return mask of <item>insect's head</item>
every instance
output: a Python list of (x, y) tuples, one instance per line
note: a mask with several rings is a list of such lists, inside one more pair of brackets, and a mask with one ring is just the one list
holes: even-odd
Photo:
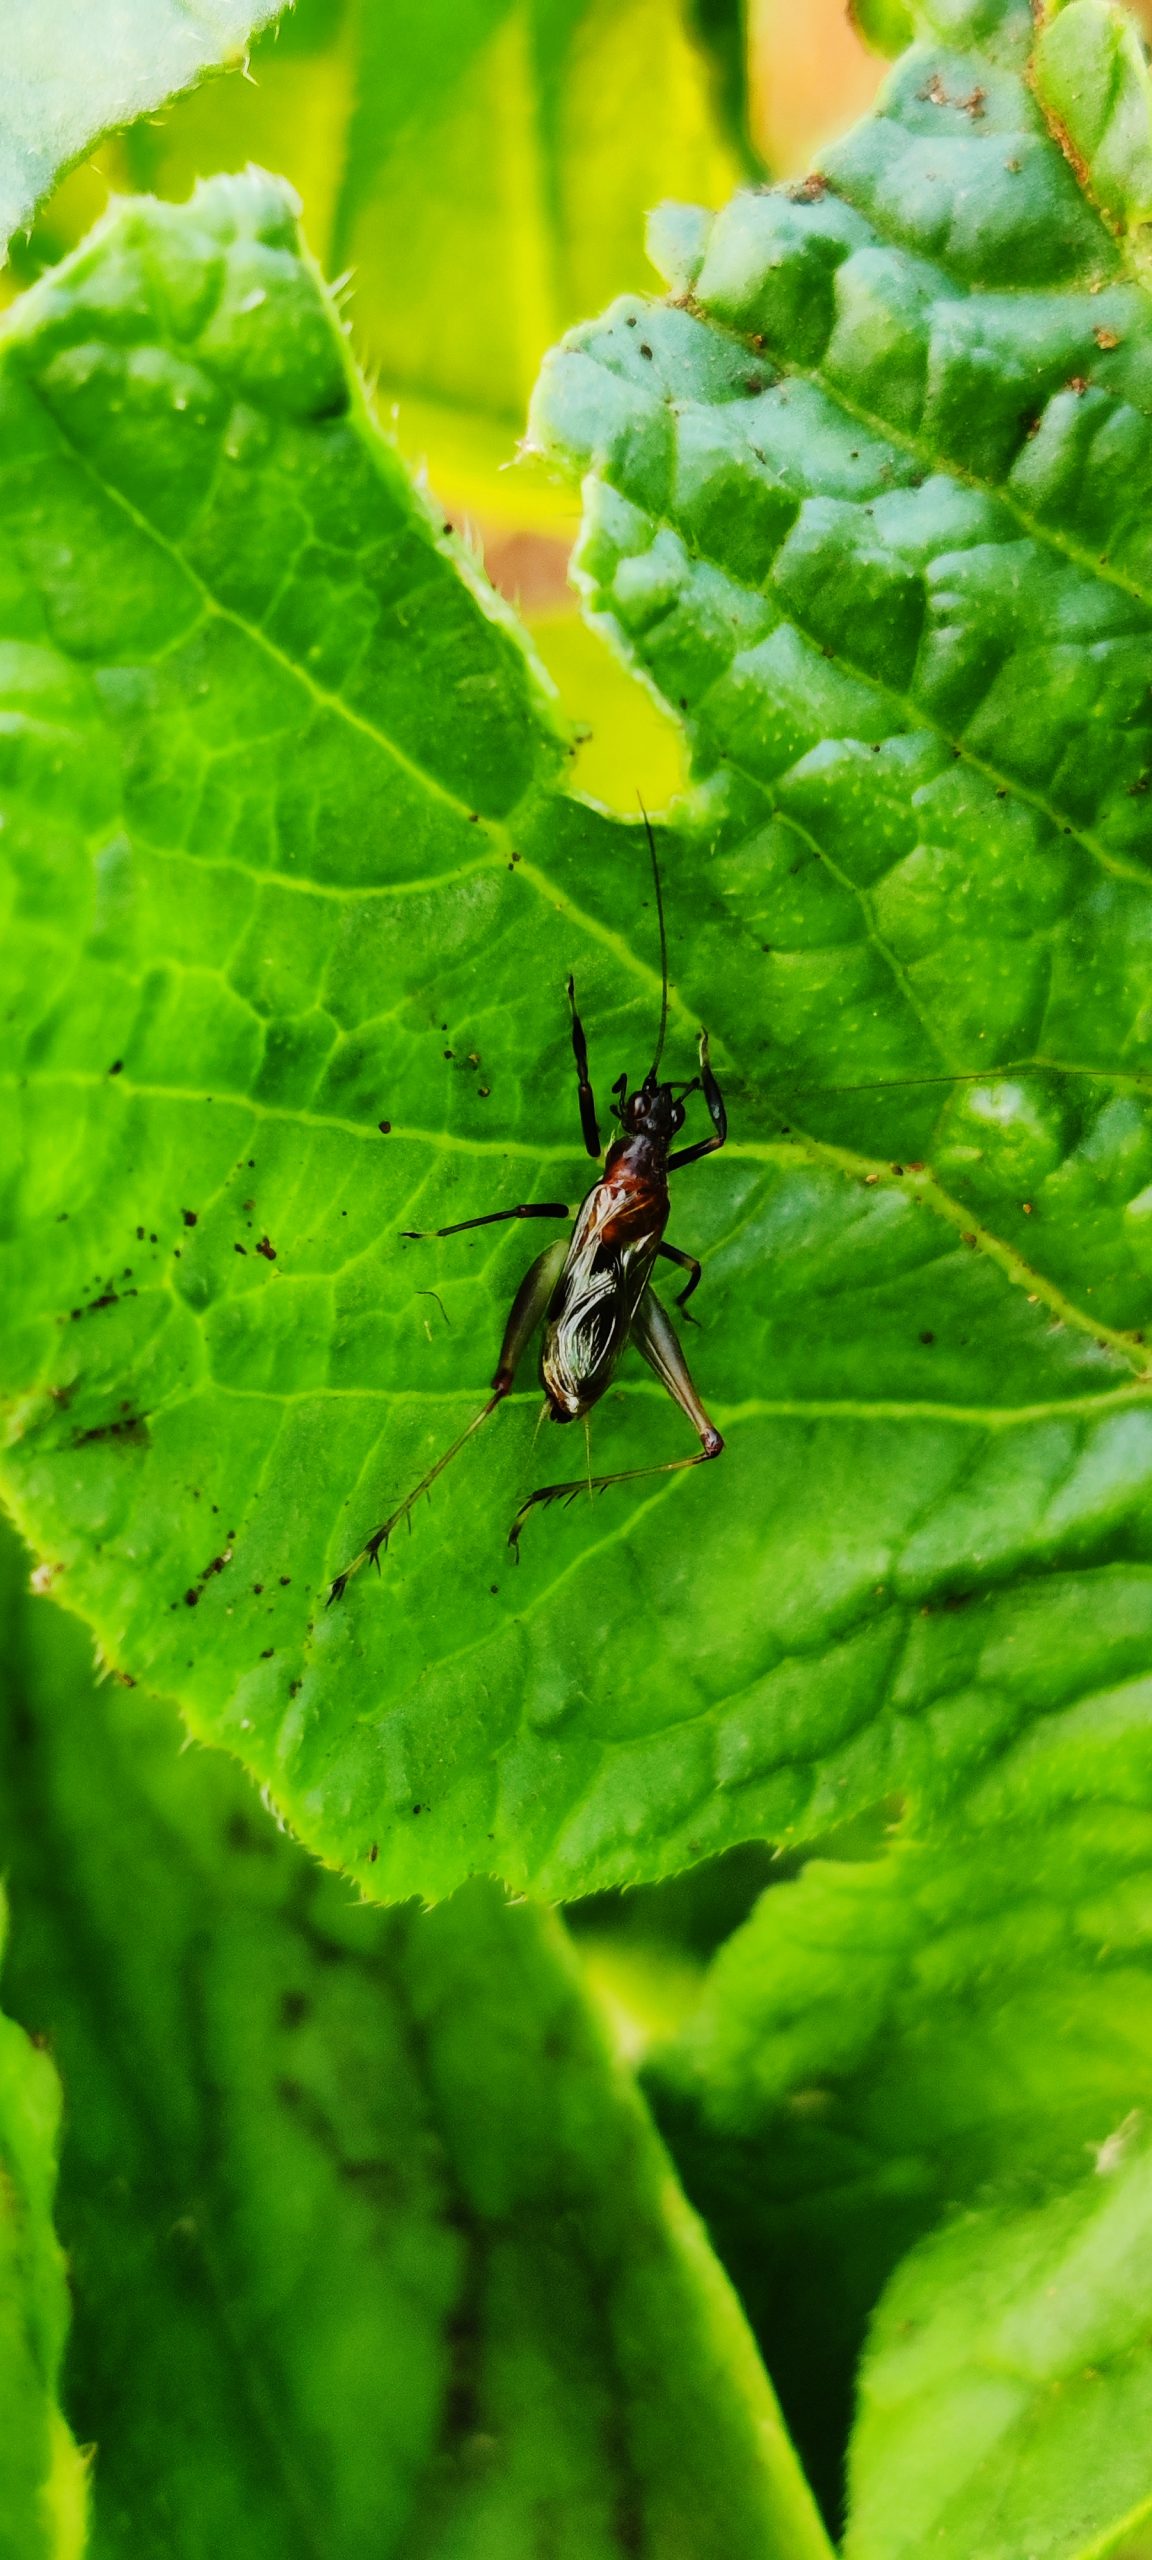
[(685, 1106), (681, 1094), (683, 1089), (659, 1080), (651, 1069), (639, 1088), (629, 1093), (627, 1075), (619, 1076), (613, 1088), (616, 1099), (611, 1107), (626, 1134), (646, 1136), (666, 1144), (683, 1125), (685, 1118)]

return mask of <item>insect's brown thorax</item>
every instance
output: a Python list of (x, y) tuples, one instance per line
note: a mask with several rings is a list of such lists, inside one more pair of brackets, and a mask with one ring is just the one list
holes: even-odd
[(666, 1172), (666, 1149), (658, 1140), (637, 1133), (618, 1140), (609, 1147), (599, 1189), (605, 1205), (601, 1229), (604, 1242), (623, 1247), (651, 1234), (653, 1247), (662, 1235), (669, 1208)]

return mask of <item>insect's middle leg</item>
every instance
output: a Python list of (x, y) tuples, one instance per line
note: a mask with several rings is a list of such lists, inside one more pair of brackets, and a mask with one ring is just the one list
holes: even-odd
[(632, 1338), (666, 1389), (693, 1424), (702, 1445), (689, 1456), (578, 1481), (540, 1488), (531, 1494), (518, 1511), (509, 1533), (509, 1543), (516, 1552), (525, 1520), (533, 1508), (563, 1499), (572, 1500), (587, 1491), (600, 1491), (613, 1485), (692, 1468), (716, 1458), (723, 1452), (724, 1441), (705, 1411), (694, 1386), (683, 1351), (671, 1321), (650, 1287), (644, 1291), (632, 1323)]
[[(699, 1285), (702, 1275), (702, 1267), (698, 1259), (662, 1240), (657, 1249), (658, 1254), (681, 1268), (690, 1272), (691, 1276), (683, 1289), (677, 1293), (676, 1303), (680, 1310), (686, 1312), (687, 1302)], [(688, 1317), (689, 1322), (696, 1323), (696, 1318)]]
[(551, 1218), (569, 1218), (574, 1214), (568, 1204), (546, 1203), (522, 1203), (500, 1211), (488, 1213), (433, 1231), (400, 1231), (403, 1240), (434, 1240), (472, 1229), (516, 1219)]
[(545, 1311), (564, 1265), (568, 1246), (563, 1238), (540, 1255), (523, 1278), (508, 1317), (490, 1393), (484, 1404), (388, 1518), (378, 1526), (352, 1561), (333, 1579), (328, 1596), (328, 1606), (341, 1597), (349, 1580), (368, 1562), (378, 1564), (381, 1548), (386, 1548), (392, 1533), (512, 1389), (522, 1356)]

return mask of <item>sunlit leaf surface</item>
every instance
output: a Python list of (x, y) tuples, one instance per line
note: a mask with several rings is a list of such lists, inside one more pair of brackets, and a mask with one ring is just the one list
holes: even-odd
[[(1150, 1261), (1147, 601), (1147, 301), (1025, 80), (1031, 21), (1003, 7), (980, 53), (918, 52), (816, 183), (659, 228), (679, 291), (581, 333), (549, 371), (537, 432), (592, 470), (582, 565), (591, 601), (690, 725), (703, 784), (664, 853), (674, 975), (669, 1067), (687, 1076), (703, 1019), (730, 1096), (733, 1145), (677, 1184), (671, 1237), (707, 1260), (691, 1361), (729, 1446), (722, 1464), (531, 1521), (517, 1571), (503, 1541), (521, 1495), (586, 1461), (537, 1418), (530, 1378), (386, 1561), (325, 1613), (325, 1582), (480, 1401), (529, 1244), (519, 1226), (419, 1248), (398, 1231), (583, 1188), (562, 982), (575, 969), (601, 1090), (650, 1056), (659, 984), (641, 837), (559, 794), (562, 743), (519, 643), (366, 422), (338, 332), (273, 186), (217, 181), (187, 210), (131, 208), (9, 317), (3, 355), (7, 859), (13, 870), (7, 1484), (24, 1526), (116, 1661), (178, 1697), (196, 1730), (241, 1753), (307, 1837), (381, 1894), (446, 1891), (476, 1868), (560, 1894), (662, 1872), (743, 1837), (803, 1837), (898, 1790), (926, 1815), (1032, 1744), (1038, 1716), (1122, 1689), (1150, 1658), (1152, 1433), (1144, 1335)], [(682, 1453), (687, 1432), (633, 1360), (595, 1420), (599, 1467)]]

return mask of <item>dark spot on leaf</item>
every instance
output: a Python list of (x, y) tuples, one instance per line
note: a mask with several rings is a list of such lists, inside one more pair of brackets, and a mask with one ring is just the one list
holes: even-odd
[(392, 1123), (383, 1120), (377, 1125), (381, 1134), (391, 1134)]
[(109, 1075), (117, 1075), (122, 1072), (123, 1064), (122, 1060), (117, 1059), (113, 1062), (108, 1071)]
[(310, 2012), (310, 2003), (306, 1994), (302, 1991), (293, 1989), (283, 1992), (280, 2004), (280, 2013), (281, 2023), (287, 2028), (292, 2029), (301, 2025)]
[(933, 1332), (929, 1330), (923, 1330), (919, 1337), (922, 1344), (927, 1345), (932, 1345), (935, 1341), (935, 1336)]
[(650, 345), (645, 342), (641, 342), (640, 347), (641, 357), (652, 361), (653, 351)]
[(253, 1595), (257, 1596), (262, 1596), (264, 1586), (254, 1582), (252, 1586)]
[(378, 1848), (378, 1844), (374, 1842), (371, 1845), (368, 1852), (368, 1861), (373, 1864), (377, 1861), (379, 1853)]
[(197, 1588), (189, 1588), (184, 1595), (185, 1605), (191, 1609), (197, 1606), (201, 1595)]
[(188, 1228), (195, 1228), (198, 1222), (198, 1216), (196, 1212), (188, 1209), (183, 1209), (181, 1213), (184, 1225)]
[(267, 1660), (273, 1658), (274, 1652), (274, 1648), (268, 1648), (262, 1651), (260, 1658), (262, 1660)]
[(240, 1255), (246, 1255), (246, 1248), (241, 1241), (234, 1242), (234, 1252)]
[(74, 1442), (75, 1446), (111, 1439), (123, 1439), (147, 1444), (149, 1436), (146, 1421), (141, 1417), (128, 1415), (89, 1429), (78, 1434)]
[(270, 1262), (274, 1262), (277, 1258), (275, 1249), (266, 1234), (259, 1239), (255, 1251)]

